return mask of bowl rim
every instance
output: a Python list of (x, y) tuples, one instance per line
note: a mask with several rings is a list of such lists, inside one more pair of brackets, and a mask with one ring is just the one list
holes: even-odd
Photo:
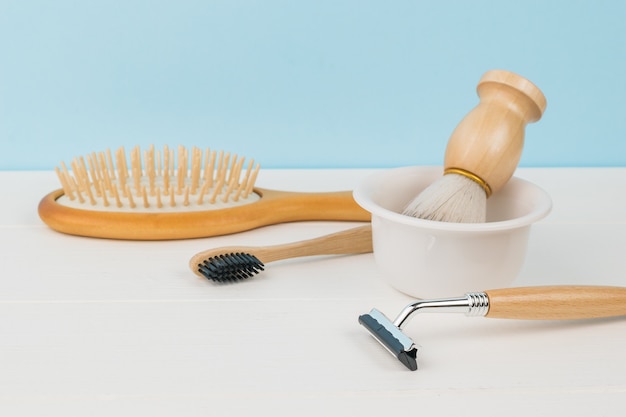
[(374, 202), (371, 195), (374, 190), (375, 182), (380, 181), (383, 177), (403, 173), (425, 171), (432, 173), (435, 169), (443, 173), (443, 167), (428, 165), (426, 166), (409, 166), (386, 169), (382, 169), (369, 175), (357, 185), (353, 192), (353, 198), (361, 207), (372, 214), (394, 222), (411, 226), (417, 228), (436, 231), (465, 232), (485, 232), (510, 230), (528, 226), (547, 216), (552, 208), (552, 201), (548, 193), (537, 185), (527, 180), (514, 176), (508, 181), (518, 183), (530, 188), (538, 195), (537, 203), (533, 209), (527, 214), (513, 219), (480, 223), (462, 223), (446, 222), (416, 218), (384, 208)]

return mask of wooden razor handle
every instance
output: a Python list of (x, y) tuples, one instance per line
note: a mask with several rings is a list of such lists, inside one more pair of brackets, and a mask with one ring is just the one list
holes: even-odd
[(469, 112), (454, 130), (448, 142), (443, 165), (446, 170), (453, 168), (465, 171), (478, 177), (488, 185), (492, 192), (499, 190), (512, 176), (521, 158), (526, 124), (540, 120), (547, 104), (546, 99), (542, 92), (532, 83), (519, 75), (504, 70), (494, 70), (484, 73), (476, 89), (481, 102)]
[(489, 310), (485, 317), (497, 318), (549, 320), (568, 320), (610, 317), (626, 315), (626, 288), (606, 286), (548, 286), (544, 287), (525, 287), (493, 290), (485, 291), (489, 299)]

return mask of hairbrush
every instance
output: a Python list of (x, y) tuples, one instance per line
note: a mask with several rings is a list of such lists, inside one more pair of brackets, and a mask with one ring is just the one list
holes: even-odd
[(40, 218), (52, 229), (67, 234), (91, 237), (136, 240), (159, 240), (197, 238), (230, 234), (279, 223), (316, 220), (343, 221), (369, 221), (370, 214), (355, 203), (351, 191), (325, 192), (292, 192), (259, 188), (254, 185), (260, 167), (252, 160), (246, 165), (245, 158), (220, 151), (179, 146), (176, 152), (166, 145), (161, 152), (152, 146), (142, 152), (139, 147), (134, 147), (127, 158), (123, 146), (113, 153), (109, 150), (73, 159), (69, 170), (64, 162), (55, 171), (63, 187), (50, 193), (41, 200), (38, 210)]

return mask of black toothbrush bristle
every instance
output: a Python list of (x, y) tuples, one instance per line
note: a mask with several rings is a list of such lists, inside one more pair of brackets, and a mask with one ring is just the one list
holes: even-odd
[(212, 281), (220, 283), (235, 282), (249, 278), (264, 270), (264, 264), (257, 258), (253, 255), (246, 253), (232, 253), (224, 254), (207, 259), (198, 265), (198, 272)]

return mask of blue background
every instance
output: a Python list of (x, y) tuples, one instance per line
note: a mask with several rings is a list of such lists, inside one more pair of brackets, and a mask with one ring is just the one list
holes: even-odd
[(72, 1), (0, 0), (0, 169), (49, 169), (73, 157), (120, 146), (178, 144), (227, 150), (256, 159), (264, 167), (387, 167), (422, 164), (440, 164), (449, 134), (464, 115), (478, 102), (474, 89), (482, 73), (498, 67), (516, 72), (537, 83), (549, 100), (543, 120), (529, 126), (521, 166), (626, 166), (626, 0), (460, 1), (372, 1), (366, 0), (268, 1), (150, 1), (122, 0)]

